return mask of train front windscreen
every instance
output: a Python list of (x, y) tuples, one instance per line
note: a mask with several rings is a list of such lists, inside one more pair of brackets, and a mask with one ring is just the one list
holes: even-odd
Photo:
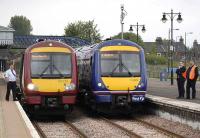
[(50, 53), (44, 52), (46, 53), (32, 53), (31, 58), (31, 77), (34, 78), (70, 78), (72, 73), (72, 69), (71, 54), (65, 53), (59, 53), (53, 52), (55, 53)]
[(127, 52), (102, 52), (101, 55), (101, 76), (104, 77), (110, 76), (111, 77), (139, 77), (140, 75), (140, 58), (139, 53)]

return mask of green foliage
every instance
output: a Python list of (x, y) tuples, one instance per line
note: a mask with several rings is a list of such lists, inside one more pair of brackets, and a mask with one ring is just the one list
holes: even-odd
[[(124, 39), (129, 40), (133, 42), (137, 43), (137, 35), (133, 33), (129, 32), (125, 32), (123, 35)], [(140, 46), (144, 46), (144, 43), (141, 37), (139, 35), (138, 38), (138, 43)], [(116, 35), (111, 38), (117, 39), (121, 39), (121, 33), (120, 33)]]
[(152, 46), (151, 54), (155, 54), (154, 55), (158, 52), (157, 51), (156, 45), (152, 45)]
[(64, 32), (65, 30), (65, 35), (71, 37), (77, 37), (88, 40), (88, 41), (95, 42), (100, 42), (102, 37), (99, 32), (99, 30), (97, 30), (97, 24), (94, 23), (94, 20), (90, 21), (80, 21), (72, 23), (70, 23), (65, 27)]
[(31, 23), (29, 19), (28, 19), (24, 16), (19, 16), (15, 15), (14, 17), (11, 17), (10, 22), (8, 26), (14, 29), (15, 30), (14, 34), (17, 35), (30, 35), (30, 34), (33, 29), (31, 25)]
[(149, 55), (146, 55), (146, 60), (147, 64), (154, 65), (162, 65), (167, 64), (167, 58), (166, 58), (162, 56), (151, 55), (153, 54)]

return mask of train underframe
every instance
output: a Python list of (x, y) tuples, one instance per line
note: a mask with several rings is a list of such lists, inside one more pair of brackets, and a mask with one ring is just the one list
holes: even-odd
[(26, 111), (31, 114), (44, 115), (63, 115), (67, 113), (70, 113), (73, 109), (73, 105), (75, 104), (76, 100), (76, 95), (26, 95), (26, 96), (22, 94), (20, 98), (18, 98)]
[[(93, 109), (94, 110), (101, 112), (101, 111), (105, 111), (106, 113), (110, 112), (112, 113), (116, 111), (116, 112), (120, 111), (119, 112), (123, 111), (127, 112), (141, 110), (138, 108), (142, 107), (142, 105), (145, 101), (145, 93), (143, 92), (140, 94), (136, 93), (138, 94), (131, 93), (133, 94), (127, 93), (121, 93), (115, 94), (109, 93), (105, 94), (95, 94), (91, 92), (85, 92), (80, 96), (79, 97), (79, 101), (84, 102), (85, 105)], [(80, 100), (80, 98), (81, 97), (84, 99)]]

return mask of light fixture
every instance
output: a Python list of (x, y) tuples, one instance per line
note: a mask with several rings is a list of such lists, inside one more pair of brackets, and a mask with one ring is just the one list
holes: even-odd
[(142, 31), (144, 33), (146, 31), (145, 26), (143, 24)]
[(35, 85), (33, 83), (29, 83), (27, 86), (28, 90), (35, 90)]
[(183, 19), (182, 18), (180, 12), (177, 19), (178, 24), (179, 23), (181, 23)]
[(167, 20), (166, 15), (164, 12), (163, 15), (162, 19), (161, 19), (164, 24)]
[(133, 27), (131, 25), (129, 31), (132, 32), (133, 31)]
[(76, 86), (74, 83), (72, 83), (70, 84), (66, 86), (65, 85), (65, 90), (75, 90)]

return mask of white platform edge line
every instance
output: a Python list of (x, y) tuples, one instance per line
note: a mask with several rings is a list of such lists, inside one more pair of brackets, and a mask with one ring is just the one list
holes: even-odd
[(200, 104), (194, 103), (183, 101), (177, 101), (180, 103), (178, 103), (173, 99), (168, 98), (159, 96), (149, 95), (149, 94), (145, 96), (155, 102), (158, 102), (163, 104), (167, 104), (173, 106), (175, 106), (188, 109), (191, 110), (198, 111), (199, 113), (200, 109)]
[(18, 101), (16, 101), (15, 104), (16, 104), (21, 115), (26, 125), (29, 130), (32, 137), (35, 138), (40, 138), (40, 137), (37, 131), (32, 124), (25, 112)]

